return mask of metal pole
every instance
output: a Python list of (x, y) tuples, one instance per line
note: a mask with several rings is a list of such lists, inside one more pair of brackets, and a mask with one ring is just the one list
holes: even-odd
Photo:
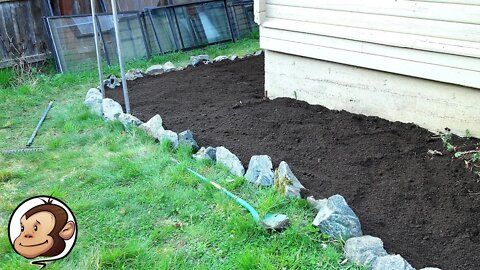
[(105, 93), (103, 81), (103, 77), (102, 60), (101, 54), (98, 37), (98, 30), (96, 21), (95, 6), (94, 1), (96, 0), (91, 0), (92, 21), (94, 36), (96, 51), (98, 70), (99, 82), (100, 82), (99, 86), (102, 94), (102, 97), (105, 98)]
[(119, 31), (118, 24), (117, 9), (116, 2), (115, 0), (111, 0), (113, 18), (115, 35), (116, 43), (117, 47), (118, 57), (120, 67), (122, 83), (123, 93), (126, 110), (126, 114), (131, 114), (130, 106), (127, 83), (125, 77), (124, 63), (123, 60), (121, 50)]
[(36, 136), (41, 126), (45, 120), (49, 111), (51, 108), (53, 104), (53, 101), (50, 101), (42, 116), (35, 129), (30, 138), (26, 144), (27, 147), (31, 147)]

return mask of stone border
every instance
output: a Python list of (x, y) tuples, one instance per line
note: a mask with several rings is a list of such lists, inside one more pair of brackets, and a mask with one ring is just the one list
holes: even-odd
[[(258, 186), (273, 187), (282, 194), (289, 197), (301, 199), (301, 190), (305, 188), (295, 176), (285, 161), (281, 161), (278, 167), (274, 170), (271, 158), (266, 155), (255, 155), (251, 157), (246, 171), (239, 158), (223, 146), (215, 147), (199, 147), (191, 131), (187, 130), (178, 134), (173, 131), (164, 129), (162, 117), (158, 114), (145, 123), (132, 115), (124, 113), (120, 104), (109, 98), (102, 99), (102, 93), (96, 88), (91, 88), (86, 95), (84, 103), (94, 113), (102, 117), (107, 121), (119, 121), (125, 128), (137, 127), (142, 129), (153, 138), (159, 141), (165, 140), (170, 141), (175, 150), (181, 144), (191, 147), (193, 151), (192, 158), (198, 160), (207, 160), (225, 166), (234, 176), (243, 177), (249, 182)], [(363, 234), (360, 222), (357, 216), (341, 195), (336, 194), (326, 199), (316, 199), (312, 197), (306, 198), (310, 205), (318, 211), (312, 224), (322, 232), (335, 239), (346, 240), (344, 250), (345, 256), (348, 261), (365, 266), (371, 270), (415, 270), (408, 262), (399, 255), (389, 255), (384, 248), (382, 240), (379, 238)], [(208, 64), (228, 60), (232, 61), (250, 56), (239, 57), (235, 55), (229, 56), (219, 56), (210, 61), (208, 55), (199, 55), (190, 57), (190, 64), (182, 68), (177, 68), (170, 62), (160, 65), (153, 65), (146, 70), (145, 74), (153, 76), (177, 70), (182, 70), (190, 66), (194, 67), (201, 63)], [(138, 69), (130, 69), (126, 75), (128, 80), (133, 80), (142, 77), (144, 73)], [(109, 79), (105, 81), (118, 87), (118, 80)], [(439, 270), (441, 269), (428, 267), (419, 270)], [(260, 55), (263, 51), (257, 51), (254, 55)]]

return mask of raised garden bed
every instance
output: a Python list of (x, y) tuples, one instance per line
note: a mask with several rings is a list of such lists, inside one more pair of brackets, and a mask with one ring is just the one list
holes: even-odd
[[(427, 155), (428, 149), (443, 150), (442, 140), (432, 138), (433, 134), (414, 125), (387, 121), (379, 118), (353, 114), (343, 111), (332, 111), (320, 106), (313, 106), (297, 100), (283, 98), (269, 101), (264, 99), (264, 74), (263, 57), (252, 57), (234, 62), (227, 61), (141, 79), (129, 83), (130, 96), (133, 114), (145, 122), (157, 113), (162, 116), (166, 128), (179, 132), (188, 129), (193, 131), (199, 144), (203, 146), (225, 146), (238, 156), (246, 167), (251, 155), (266, 154), (271, 156), (275, 166), (282, 160), (287, 161), (303, 185), (309, 189), (307, 193), (316, 197), (327, 197), (337, 193), (343, 195), (359, 217), (365, 234), (379, 237), (384, 241), (387, 251), (400, 254), (417, 268), (435, 266), (445, 269), (480, 269), (480, 258), (477, 253), (480, 242), (480, 184), (477, 176), (465, 169), (464, 163), (447, 152), (442, 156)], [(107, 96), (123, 103), (122, 94), (120, 88), (107, 91)]]

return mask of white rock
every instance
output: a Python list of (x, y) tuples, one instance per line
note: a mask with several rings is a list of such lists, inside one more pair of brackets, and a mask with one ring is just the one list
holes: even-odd
[(265, 186), (269, 186), (273, 185), (274, 181), (273, 164), (272, 166), (271, 158), (267, 155), (256, 155), (251, 157), (245, 177), (249, 182), (259, 185)]
[(196, 56), (191, 56), (190, 58), (190, 62), (192, 66), (195, 66), (201, 62), (208, 62), (209, 58), (209, 56), (207, 55), (198, 55)]
[(233, 55), (229, 57), (229, 60), (233, 61), (237, 59), (239, 57), (237, 55)]
[(105, 98), (102, 102), (102, 106), (103, 114), (104, 119), (112, 121), (117, 120), (118, 120), (119, 115), (123, 113), (123, 110), (121, 105), (117, 102), (109, 98)]
[(204, 160), (206, 159), (211, 161), (215, 161), (216, 159), (216, 148), (210, 147), (204, 148), (206, 147), (201, 147), (196, 154), (193, 154), (192, 157), (196, 160)]
[(140, 128), (144, 129), (147, 133), (148, 134), (154, 138), (157, 139), (165, 129), (163, 127), (163, 122), (161, 117), (157, 114), (148, 121), (140, 126)]
[(254, 56), (258, 56), (262, 54), (264, 52), (261, 50), (259, 50), (255, 52), (254, 55)]
[(146, 74), (151, 75), (157, 75), (161, 74), (165, 72), (163, 67), (164, 66), (156, 64), (158, 65), (153, 65), (149, 67), (146, 71)]
[(301, 194), (300, 189), (294, 187), (289, 185), (285, 186), (284, 194), (288, 197), (297, 198), (301, 198)]
[(326, 199), (316, 199), (312, 196), (308, 196), (310, 197), (307, 197), (307, 202), (318, 211), (329, 201)]
[(177, 148), (179, 143), (178, 134), (170, 130), (163, 130), (160, 134), (157, 139), (160, 141), (167, 140), (171, 142), (174, 148)]
[(346, 259), (351, 262), (361, 265), (371, 265), (379, 257), (388, 255), (383, 246), (383, 241), (379, 238), (366, 235), (367, 236), (354, 237), (347, 240), (344, 247), (345, 255)]
[(169, 61), (170, 62), (166, 62), (163, 66), (164, 71), (166, 72), (170, 72), (176, 70), (176, 69), (173, 63)]
[(213, 59), (213, 62), (218, 62), (223, 61), (228, 59), (228, 57), (224, 55), (220, 55), (222, 56), (218, 56)]
[(138, 78), (142, 78), (143, 77), (142, 70), (138, 69), (129, 69), (125, 74), (125, 79), (130, 81)]
[(122, 125), (126, 128), (130, 126), (138, 126), (142, 124), (143, 122), (136, 117), (132, 115), (128, 114), (121, 113), (118, 118), (118, 119), (122, 124)]
[(102, 116), (102, 110), (103, 112), (102, 105), (102, 95), (99, 89), (95, 88), (91, 88), (87, 93), (85, 99), (84, 104), (94, 113), (100, 116)]
[(291, 197), (300, 197), (300, 192), (304, 187), (295, 176), (285, 161), (281, 161), (278, 168), (275, 173), (275, 188), (281, 193)]
[(238, 157), (229, 151), (229, 150), (222, 146), (216, 148), (216, 162), (223, 165), (224, 166), (229, 169), (229, 170), (232, 174), (240, 177), (244, 175), (244, 168), (241, 162)]
[(439, 268), (431, 267), (428, 267), (420, 269), (421, 270), (442, 270)]
[(415, 270), (408, 262), (399, 255), (386, 255), (388, 256), (379, 257), (374, 261), (371, 269), (374, 270)]

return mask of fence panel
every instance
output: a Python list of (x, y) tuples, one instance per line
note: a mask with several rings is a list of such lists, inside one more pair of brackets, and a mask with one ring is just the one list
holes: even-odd
[(253, 2), (249, 1), (244, 1), (246, 2), (242, 2), (232, 3), (228, 4), (228, 9), (232, 24), (232, 28), (236, 39), (240, 39), (245, 37), (252, 32), (258, 30), (258, 25), (254, 22), (253, 17), (254, 19), (253, 10)]
[(42, 12), (42, 4), (40, 0), (33, 0), (29, 1), (16, 1), (0, 2), (0, 68), (6, 67), (14, 64), (16, 58), (20, 57), (27, 62), (36, 62), (46, 59), (47, 55), (47, 45), (45, 37), (41, 18)]
[[(148, 51), (143, 27), (139, 13), (118, 13), (120, 42), (124, 61), (129, 61), (148, 57), (149, 53)], [(111, 14), (103, 14), (98, 15), (99, 19), (100, 27), (107, 52), (109, 56), (110, 64), (118, 64), (118, 58), (113, 25), (113, 19)]]
[[(53, 54), (61, 72), (71, 72), (88, 70), (96, 67), (96, 53), (93, 33), (93, 29), (91, 16), (76, 16), (72, 17), (55, 17), (47, 18), (47, 22), (53, 41)], [(105, 60), (108, 58), (104, 55), (102, 58)]]
[(223, 1), (218, 1), (214, 2), (209, 2), (177, 6), (172, 7), (179, 36), (183, 49), (187, 49), (230, 40), (232, 39), (228, 18), (225, 6)]
[[(231, 3), (226, 6), (223, 0), (208, 0), (203, 2), (152, 8), (146, 8), (144, 12), (122, 12), (118, 13), (120, 40), (124, 59), (128, 61), (148, 57), (152, 54), (163, 53), (199, 47), (207, 45), (241, 38), (256, 29), (253, 19), (252, 2)], [(96, 63), (96, 55), (91, 15), (78, 15), (76, 16), (54, 16), (46, 19), (48, 31), (52, 40), (51, 45), (59, 72), (75, 72), (94, 68)], [(102, 59), (109, 65), (118, 63), (112, 14), (97, 14), (101, 37), (102, 53)]]

